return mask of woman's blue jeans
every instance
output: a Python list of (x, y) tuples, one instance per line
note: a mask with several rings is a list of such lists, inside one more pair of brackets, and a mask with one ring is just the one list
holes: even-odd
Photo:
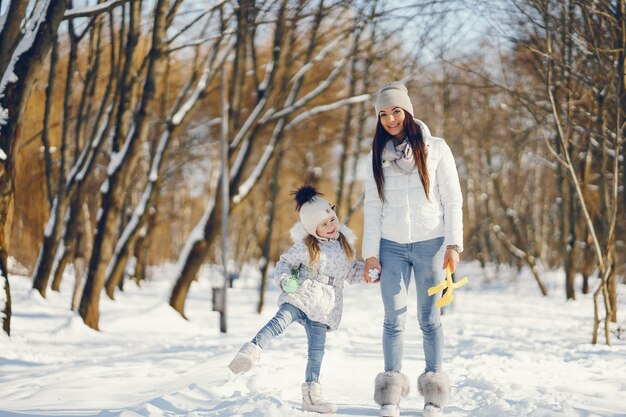
[(327, 330), (327, 326), (322, 323), (310, 320), (302, 310), (288, 303), (284, 303), (280, 307), (278, 311), (275, 315), (257, 334), (251, 341), (263, 349), (273, 338), (282, 334), (289, 325), (295, 321), (300, 322), (304, 327), (307, 335), (308, 343), (308, 358), (305, 376), (305, 382), (319, 382), (321, 365), (325, 350), (325, 343)]
[(383, 347), (385, 371), (400, 371), (402, 367), (403, 345), (404, 331), (407, 318), (407, 295), (412, 271), (415, 277), (417, 300), (417, 315), (423, 338), (423, 345), (426, 365), (425, 370), (435, 372), (441, 370), (443, 346), (443, 330), (440, 318), (440, 310), (434, 302), (441, 297), (441, 292), (429, 297), (427, 293), (428, 288), (439, 283), (446, 276), (442, 269), (444, 249), (442, 236), (431, 240), (405, 244), (398, 243), (381, 238), (380, 251), (380, 261), (382, 268), (380, 287), (385, 313), (383, 327)]

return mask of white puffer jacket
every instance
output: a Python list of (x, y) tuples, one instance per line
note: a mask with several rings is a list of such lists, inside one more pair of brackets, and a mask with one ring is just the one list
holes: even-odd
[[(279, 306), (285, 303), (291, 304), (303, 311), (310, 320), (326, 324), (331, 331), (337, 329), (342, 317), (343, 305), (343, 287), (345, 282), (352, 283), (363, 282), (364, 263), (356, 260), (350, 261), (346, 256), (338, 240), (333, 239), (325, 242), (319, 242), (321, 252), (312, 272), (334, 277), (333, 286), (308, 277), (306, 272), (300, 274), (298, 291), (294, 293), (281, 292), (278, 302)], [(274, 277), (277, 284), (282, 288), (282, 282), (290, 277), (292, 268), (298, 268), (301, 264), (309, 268), (309, 253), (304, 241), (308, 234), (299, 221), (290, 231), (293, 244), (291, 248), (280, 256), (274, 271)], [(354, 247), (355, 236), (345, 225), (341, 225), (338, 232), (344, 235), (352, 247)]]
[(444, 247), (448, 245), (457, 245), (463, 248), (462, 194), (453, 154), (444, 139), (431, 136), (429, 129), (424, 123), (416, 119), (422, 130), (427, 152), (427, 167), (430, 179), (430, 201), (426, 197), (419, 173), (416, 169), (409, 174), (402, 172), (387, 162), (383, 162), (385, 204), (380, 201), (372, 169), (372, 151), (369, 155), (366, 168), (364, 210), (364, 229), (362, 247), (362, 258), (379, 257), (380, 238), (400, 243), (412, 243), (444, 236)]

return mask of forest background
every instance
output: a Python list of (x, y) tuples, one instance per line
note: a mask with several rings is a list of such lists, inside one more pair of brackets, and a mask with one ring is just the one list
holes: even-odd
[[(594, 292), (594, 311), (590, 311), (590, 341), (611, 344), (611, 337), (625, 337), (616, 287), (626, 279), (626, 233), (624, 56), (626, 36), (625, 1), (412, 1), (302, 0), (142, 1), (114, 0), (93, 2), (0, 0), (0, 220), (1, 318), (5, 334), (11, 332), (10, 268), (23, 267), (42, 296), (60, 287), (66, 269), (75, 274), (75, 289), (67, 307), (77, 310), (86, 325), (98, 329), (101, 295), (114, 298), (128, 280), (147, 280), (147, 266), (175, 262), (177, 266), (169, 304), (184, 317), (189, 288), (205, 269), (227, 264), (229, 280), (250, 263), (262, 271), (257, 310), (262, 310), (268, 269), (290, 242), (288, 230), (297, 219), (290, 192), (305, 181), (316, 185), (338, 208), (339, 215), (360, 237), (362, 226), (362, 164), (368, 154), (376, 120), (373, 108), (374, 92), (385, 82), (402, 79), (408, 86), (416, 114), (436, 136), (445, 137), (455, 155), (464, 195), (465, 260), (478, 260), (483, 266), (507, 264), (531, 269), (540, 295), (548, 293), (541, 276), (544, 269), (563, 269), (565, 298), (574, 300), (579, 293)], [(227, 233), (223, 235), (222, 214), (228, 214)]]

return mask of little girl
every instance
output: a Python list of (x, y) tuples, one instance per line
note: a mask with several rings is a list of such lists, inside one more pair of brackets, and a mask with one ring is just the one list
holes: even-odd
[(282, 254), (275, 267), (274, 278), (283, 291), (278, 299), (279, 311), (256, 335), (250, 342), (244, 344), (228, 366), (236, 374), (248, 371), (258, 362), (261, 352), (273, 338), (283, 333), (290, 324), (296, 321), (305, 326), (308, 342), (308, 358), (305, 376), (305, 381), (302, 385), (302, 410), (323, 413), (335, 413), (336, 405), (323, 400), (322, 388), (319, 383), (321, 363), (324, 355), (326, 332), (337, 329), (341, 319), (343, 306), (342, 290), (345, 282), (354, 283), (362, 281), (364, 264), (355, 259), (354, 234), (344, 225), (339, 225), (334, 207), (323, 199), (314, 187), (305, 185), (295, 192), (296, 208), (299, 212), (300, 220), (290, 231), (293, 244), (288, 251)]

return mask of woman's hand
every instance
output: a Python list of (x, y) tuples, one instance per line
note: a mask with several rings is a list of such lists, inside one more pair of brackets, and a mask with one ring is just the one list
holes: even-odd
[(451, 273), (454, 273), (456, 269), (457, 264), (459, 263), (460, 257), (458, 252), (454, 249), (449, 248), (445, 250), (443, 265), (442, 269), (445, 269), (447, 265), (449, 265)]
[(374, 282), (378, 282), (378, 279), (374, 280), (372, 280), (372, 278), (369, 273), (370, 269), (374, 269), (378, 270), (379, 275), (381, 274), (382, 268), (377, 257), (370, 257), (365, 260), (364, 277), (365, 282), (370, 283)]

